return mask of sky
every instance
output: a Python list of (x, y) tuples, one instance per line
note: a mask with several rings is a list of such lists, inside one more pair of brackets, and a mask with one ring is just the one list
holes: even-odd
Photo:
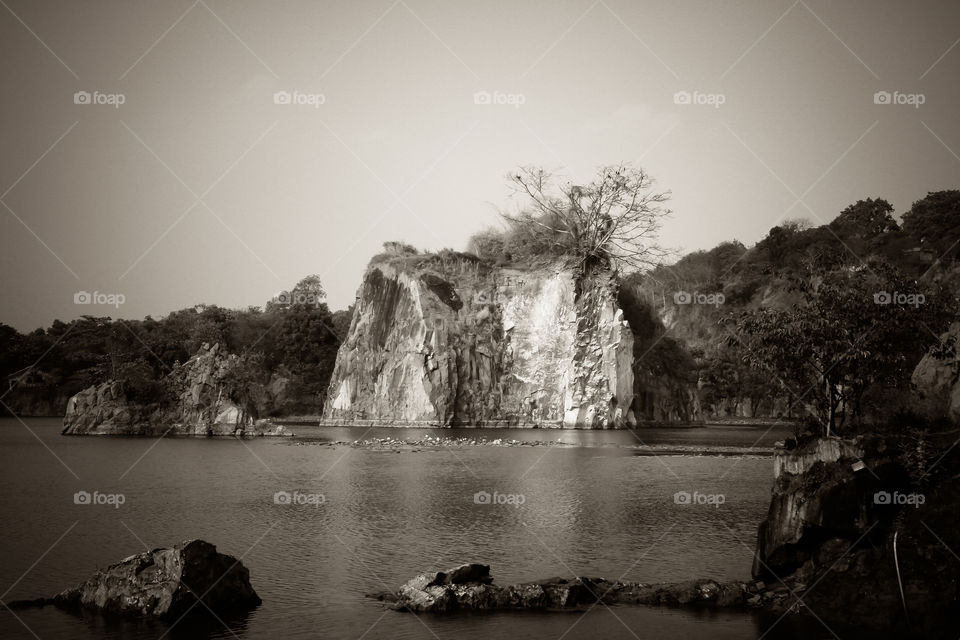
[(802, 217), (821, 225), (861, 198), (886, 197), (900, 215), (928, 192), (960, 187), (960, 3), (869, 0), (691, 1), (642, 2), (619, 0), (453, 2), (449, 0), (299, 1), (180, 0), (140, 2), (0, 0), (0, 270), (0, 321), (25, 331), (86, 315), (144, 318), (203, 303), (238, 308), (261, 304), (308, 274), (320, 275), (333, 310), (352, 304), (366, 264), (386, 240), (403, 240), (424, 249), (464, 249), (470, 234), (499, 222), (498, 211), (518, 208), (505, 176), (520, 164), (542, 166), (577, 183), (587, 182), (598, 166), (623, 162), (644, 168), (672, 198), (659, 243), (682, 254), (735, 238), (750, 246), (785, 219)]

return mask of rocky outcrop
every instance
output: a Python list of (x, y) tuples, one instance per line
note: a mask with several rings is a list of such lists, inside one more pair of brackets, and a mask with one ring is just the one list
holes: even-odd
[(906, 637), (954, 637), (952, 613), (960, 603), (960, 583), (951, 549), (958, 543), (958, 484), (955, 464), (941, 458), (942, 478), (933, 479), (931, 466), (923, 476), (925, 488), (917, 487), (904, 467), (902, 453), (888, 446), (889, 437), (861, 437), (851, 440), (832, 438), (813, 439), (799, 446), (792, 441), (779, 445), (774, 458), (775, 479), (768, 515), (759, 527), (753, 574), (758, 579), (788, 588), (800, 608), (808, 609), (822, 619), (896, 632)]
[(62, 433), (66, 435), (156, 435), (165, 434), (199, 436), (234, 435), (245, 436), (274, 435), (288, 435), (285, 429), (266, 420), (257, 420), (227, 396), (228, 378), (240, 357), (222, 351), (216, 343), (211, 347), (205, 344), (188, 362), (177, 366), (161, 380), (162, 387), (168, 391), (170, 399), (144, 404), (129, 399), (123, 382), (112, 380), (87, 388), (70, 398), (67, 404)]
[(477, 426), (503, 425), (602, 428), (626, 425), (632, 398), (632, 334), (616, 303), (615, 286), (610, 273), (602, 272), (579, 277), (564, 269), (521, 269), (494, 267), (463, 253), (452, 257), (412, 255), (377, 261), (369, 266), (360, 289), (349, 333), (340, 348), (323, 415), (327, 423), (464, 425)]
[(200, 540), (190, 540), (169, 548), (161, 548), (131, 556), (96, 573), (84, 582), (49, 599), (12, 603), (17, 608), (50, 604), (67, 609), (91, 609), (106, 614), (177, 619), (189, 613), (206, 614), (210, 612), (216, 614), (253, 609), (262, 602), (249, 582), (249, 572), (239, 559), (218, 552), (213, 544)]
[(402, 585), (396, 593), (369, 594), (375, 598), (392, 602), (394, 610), (421, 613), (443, 613), (458, 610), (530, 609), (545, 610), (583, 609), (598, 604), (631, 604), (676, 606), (701, 605), (720, 607), (740, 607), (763, 606), (774, 609), (783, 604), (787, 589), (767, 590), (763, 583), (729, 582), (723, 583), (712, 580), (694, 580), (670, 584), (647, 584), (635, 582), (610, 581), (602, 578), (577, 577), (570, 579), (557, 577), (534, 582), (503, 586), (494, 584), (487, 565), (467, 564), (447, 571), (421, 574)]
[(847, 441), (836, 438), (815, 439), (806, 446), (789, 450), (779, 447), (774, 454), (774, 487), (767, 518), (760, 527), (753, 571), (756, 577), (770, 578), (774, 574), (788, 574), (808, 560), (822, 541), (830, 537), (842, 537), (856, 540), (870, 525), (868, 494), (876, 490), (876, 482), (864, 466), (859, 472), (854, 468), (864, 455), (862, 441)]
[(110, 380), (99, 385), (89, 387), (76, 394), (68, 400), (64, 420), (64, 434), (150, 434), (155, 426), (152, 421), (154, 413), (127, 400), (121, 381)]
[(925, 355), (914, 369), (911, 380), (916, 408), (922, 413), (931, 417), (947, 416), (955, 421), (960, 421), (960, 352), (956, 349), (960, 338), (960, 323), (955, 323), (950, 326), (949, 330), (939, 337), (939, 342), (930, 352)]

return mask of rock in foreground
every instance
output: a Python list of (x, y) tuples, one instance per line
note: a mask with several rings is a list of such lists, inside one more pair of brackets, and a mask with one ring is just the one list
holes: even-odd
[(262, 602), (249, 582), (249, 571), (237, 558), (217, 552), (215, 545), (201, 540), (190, 540), (169, 548), (161, 548), (129, 557), (98, 572), (86, 581), (74, 588), (65, 590), (53, 598), (52, 603), (58, 607), (94, 609), (103, 613), (131, 616), (177, 618), (189, 612), (207, 613), (207, 608), (217, 614), (254, 608)]
[(588, 607), (598, 603), (609, 604), (683, 605), (699, 603), (723, 607), (768, 606), (772, 608), (785, 608), (789, 594), (786, 587), (779, 591), (764, 591), (764, 585), (739, 582), (722, 583), (711, 580), (701, 580), (672, 584), (647, 584), (632, 582), (609, 581), (601, 578), (552, 578), (540, 581), (506, 586), (494, 585), (487, 565), (466, 564), (446, 571), (422, 574), (402, 585), (397, 594), (379, 594), (378, 599), (394, 601), (393, 608), (400, 611), (441, 613), (458, 610), (527, 609), (574, 609)]

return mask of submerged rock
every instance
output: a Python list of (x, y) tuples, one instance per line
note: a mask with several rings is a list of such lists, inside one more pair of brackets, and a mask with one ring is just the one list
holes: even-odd
[(634, 338), (616, 302), (616, 285), (610, 273), (600, 272), (580, 276), (560, 268), (524, 269), (495, 267), (463, 253), (453, 257), (413, 255), (375, 259), (365, 273), (348, 335), (340, 347), (325, 406), (324, 424), (396, 425), (549, 426), (604, 428), (626, 425), (633, 397), (632, 351)]
[[(131, 616), (177, 618), (190, 612), (207, 613), (207, 609), (217, 613), (250, 609), (262, 603), (249, 581), (249, 571), (237, 558), (217, 552), (213, 544), (200, 540), (190, 540), (169, 548), (161, 548), (131, 556), (96, 573), (82, 584), (62, 592), (46, 602), (64, 608), (94, 609), (103, 613)], [(45, 602), (33, 601), (37, 605)]]

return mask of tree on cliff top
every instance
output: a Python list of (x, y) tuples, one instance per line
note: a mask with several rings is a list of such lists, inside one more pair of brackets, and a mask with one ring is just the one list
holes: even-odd
[(600, 168), (592, 181), (587, 185), (559, 184), (553, 175), (541, 168), (525, 167), (508, 177), (519, 194), (529, 200), (529, 207), (514, 215), (503, 214), (511, 230), (509, 245), (528, 245), (557, 256), (575, 260), (577, 266), (583, 268), (599, 265), (616, 269), (629, 267), (637, 269), (651, 267), (665, 255), (655, 242), (662, 220), (670, 211), (662, 205), (669, 200), (670, 193), (653, 191), (653, 179), (643, 170), (622, 164)]

